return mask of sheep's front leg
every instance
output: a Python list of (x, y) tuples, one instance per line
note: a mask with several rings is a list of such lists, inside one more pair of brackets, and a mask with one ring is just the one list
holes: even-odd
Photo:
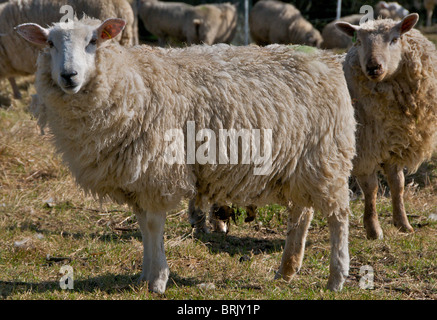
[(348, 223), (349, 209), (345, 208), (333, 213), (328, 218), (328, 222), (329, 226), (331, 247), (330, 270), (330, 274), (327, 286), (328, 289), (332, 291), (338, 291), (342, 289), (345, 280), (349, 272), (349, 260), (348, 241), (349, 227)]
[(166, 217), (166, 213), (154, 213), (142, 211), (135, 214), (136, 215), (142, 235), (143, 247), (143, 268), (141, 278), (144, 281), (148, 281), (150, 290), (161, 294), (165, 292), (167, 282), (169, 274), (169, 270), (165, 255), (163, 235)]
[(383, 232), (380, 226), (378, 219), (378, 215), (376, 209), (376, 203), (378, 187), (378, 180), (376, 172), (366, 176), (357, 176), (358, 181), (364, 194), (365, 205), (364, 212), (364, 216), (363, 220), (367, 235), (368, 239), (383, 239)]
[(403, 232), (413, 232), (413, 229), (409, 223), (405, 210), (403, 197), (404, 195), (404, 188), (405, 180), (403, 170), (399, 168), (395, 165), (392, 165), (384, 167), (388, 182), (391, 194), (393, 211), (393, 222), (396, 228)]
[(289, 212), (287, 230), (287, 236), (284, 250), (280, 267), (275, 277), (276, 280), (281, 277), (288, 281), (300, 270), (304, 254), (305, 244), (308, 229), (313, 216), (313, 208), (306, 208), (294, 205)]

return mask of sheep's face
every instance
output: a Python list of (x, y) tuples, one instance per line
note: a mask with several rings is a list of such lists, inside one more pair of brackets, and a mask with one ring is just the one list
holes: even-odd
[(81, 21), (76, 21), (69, 23), (59, 23), (48, 29), (43, 28), (35, 24), (25, 24), (21, 25), (16, 28), (19, 34), (29, 41), (38, 44), (47, 46), (51, 59), (51, 75), (54, 82), (67, 94), (73, 94), (77, 93), (86, 85), (96, 69), (95, 60), (97, 50), (105, 41), (117, 36), (119, 32), (123, 29), (125, 24), (124, 20), (118, 19), (109, 19), (101, 24), (96, 24), (95, 20), (91, 20), (87, 23), (81, 23)]
[(414, 27), (418, 19), (418, 15), (414, 13), (407, 16), (401, 21), (398, 24), (390, 20), (377, 20), (368, 22), (360, 26), (354, 26), (345, 22), (340, 22), (336, 23), (337, 28), (348, 35), (357, 38), (353, 48), (357, 51), (362, 72), (371, 80), (377, 82), (390, 78), (399, 68), (402, 58), (402, 44), (400, 40), (403, 35)]

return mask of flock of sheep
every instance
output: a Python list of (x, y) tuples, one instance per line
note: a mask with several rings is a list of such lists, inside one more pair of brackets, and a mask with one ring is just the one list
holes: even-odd
[[(191, 211), (207, 212), (211, 206), (233, 205), (251, 208), (273, 203), (287, 206), (289, 214), (286, 242), (277, 276), (289, 280), (300, 270), (307, 232), (315, 209), (321, 211), (328, 220), (331, 245), (330, 272), (327, 288), (340, 291), (349, 271), (348, 232), (349, 196), (349, 176), (356, 175), (365, 196), (364, 225), (369, 239), (381, 238), (383, 234), (376, 211), (377, 174), (380, 170), (386, 173), (393, 200), (393, 223), (400, 231), (413, 231), (407, 219), (403, 202), (404, 168), (411, 172), (430, 157), (437, 140), (437, 52), (434, 45), (415, 29), (419, 16), (414, 13), (392, 19), (370, 20), (362, 24), (337, 21), (334, 27), (353, 41), (347, 55), (338, 55), (331, 51), (296, 44), (297, 37), (307, 44), (320, 47), (320, 38), (294, 7), (275, 1), (262, 1), (254, 7), (251, 17), (252, 35), (259, 43), (282, 42), (287, 44), (232, 46), (227, 44), (193, 45), (180, 48), (166, 48), (135, 44), (135, 11), (164, 44), (172, 28), (161, 24), (164, 4), (154, 1), (140, 1), (134, 9), (124, 0), (101, 1), (75, 0), (67, 1), (79, 12), (84, 11), (89, 16), (47, 26), (48, 22), (54, 22), (50, 7), (57, 16), (62, 0), (13, 0), (0, 6), (0, 17), (11, 24), (0, 39), (2, 46), (0, 65), (1, 74), (8, 77), (36, 72), (35, 89), (31, 107), (41, 128), (49, 127), (56, 148), (82, 189), (96, 196), (131, 205), (142, 232), (144, 250), (142, 279), (148, 281), (150, 290), (163, 294), (169, 275), (163, 240), (166, 212), (173, 209), (184, 199), (191, 199)], [(188, 136), (188, 123), (195, 123), (197, 131), (207, 130), (217, 137), (224, 130), (271, 131), (270, 142), (266, 135), (258, 142), (270, 151), (271, 169), (263, 174), (254, 174), (257, 163), (218, 163), (214, 157), (204, 163), (171, 163), (165, 159), (169, 148), (164, 138), (174, 130)], [(205, 17), (216, 9), (174, 5), (173, 22), (175, 27), (182, 10), (189, 10), (192, 24), (179, 30), (189, 45), (208, 38), (226, 42), (233, 34), (221, 26), (214, 29), (214, 37), (200, 38), (212, 30)], [(210, 149), (200, 148), (212, 140), (211, 135), (195, 141), (195, 150), (210, 153)], [(27, 53), (26, 58), (14, 63), (13, 55), (18, 56), (17, 46)], [(306, 27), (304, 37), (291, 30), (297, 23)], [(142, 9), (158, 6), (157, 13), (147, 16)], [(236, 7), (225, 3), (217, 8), (226, 12)], [(224, 13), (225, 26), (233, 25), (234, 19)], [(182, 153), (187, 157), (192, 149), (183, 144)], [(239, 159), (245, 156), (240, 148)]]

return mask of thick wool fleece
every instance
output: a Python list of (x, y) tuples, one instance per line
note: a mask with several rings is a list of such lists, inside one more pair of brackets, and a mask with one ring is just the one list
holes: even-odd
[[(348, 53), (344, 65), (344, 70), (354, 105), (358, 124), (357, 129), (357, 156), (354, 160), (354, 166), (353, 173), (357, 175), (367, 175), (372, 173), (382, 164), (396, 164), (402, 167), (406, 167), (410, 173), (415, 172), (422, 162), (430, 157), (437, 141), (437, 52), (434, 45), (418, 31), (413, 29), (402, 36), (401, 41), (403, 50), (402, 59), (397, 72), (392, 77), (376, 83), (368, 79), (362, 71), (360, 64), (356, 46), (352, 47)], [(379, 28), (384, 29), (388, 26), (393, 26), (396, 22), (389, 20), (376, 20), (361, 27), (368, 28)]]
[[(50, 72), (51, 57), (47, 51), (39, 56), (36, 84), (41, 125), (47, 124), (53, 134), (55, 145), (80, 185), (86, 190), (101, 197), (108, 196), (115, 200), (147, 211), (162, 212), (174, 208), (184, 196), (192, 198), (198, 190), (209, 203), (228, 203), (257, 205), (276, 203), (287, 205), (290, 201), (303, 206), (313, 205), (328, 216), (348, 209), (348, 180), (355, 151), (355, 122), (351, 101), (338, 57), (328, 52), (276, 45), (265, 47), (235, 47), (226, 45), (194, 46), (182, 49), (164, 49), (145, 46), (125, 48), (115, 43), (98, 49), (95, 72), (90, 81), (78, 94), (66, 95), (52, 80)], [(219, 138), (219, 129), (272, 129), (272, 171), (265, 175), (253, 175), (255, 164), (168, 164), (164, 159), (166, 147), (165, 134), (169, 129), (181, 129), (186, 134), (188, 121), (195, 121), (196, 131), (206, 128), (211, 129)]]

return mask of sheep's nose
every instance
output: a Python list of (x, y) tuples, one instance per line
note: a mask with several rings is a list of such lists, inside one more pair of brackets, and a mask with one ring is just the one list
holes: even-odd
[(367, 65), (367, 72), (369, 76), (378, 76), (382, 74), (383, 72), (383, 68), (381, 64), (373, 64), (371, 65)]
[(72, 82), (72, 78), (78, 74), (76, 71), (71, 71), (73, 72), (63, 72), (62, 71), (61, 76), (65, 81), (68, 85), (69, 84)]

